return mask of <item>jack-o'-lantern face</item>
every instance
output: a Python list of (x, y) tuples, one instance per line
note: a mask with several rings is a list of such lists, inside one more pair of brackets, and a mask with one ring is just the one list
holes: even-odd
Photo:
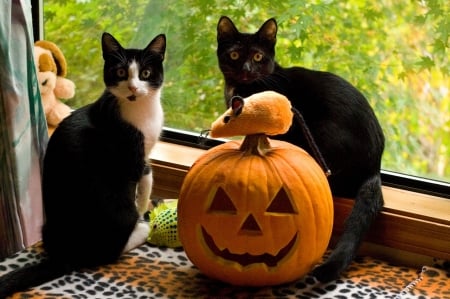
[[(202, 237), (206, 245), (212, 254), (227, 261), (235, 262), (243, 267), (255, 264), (260, 264), (269, 267), (276, 267), (281, 260), (289, 255), (298, 240), (298, 228), (289, 220), (298, 213), (295, 203), (290, 200), (285, 190), (281, 188), (271, 200), (265, 199), (256, 193), (254, 199), (236, 198), (236, 205), (223, 188), (219, 186), (204, 216), (205, 221), (200, 226)], [(267, 243), (266, 233), (271, 234), (272, 225), (284, 225), (284, 233), (280, 233), (276, 236), (271, 236), (273, 245), (270, 249)], [(210, 218), (215, 218), (219, 220), (219, 226), (210, 225), (208, 224), (216, 222)], [(253, 201), (253, 205), (247, 204)], [(223, 227), (229, 228), (224, 231)], [(247, 196), (252, 197), (252, 193)]]
[(244, 153), (239, 150), (240, 142), (232, 141), (211, 149), (198, 159), (186, 176), (180, 194), (178, 205), (178, 226), (179, 236), (188, 257), (202, 272), (211, 277), (234, 284), (259, 286), (285, 283), (299, 278), (308, 272), (321, 258), (327, 247), (331, 232), (333, 220), (333, 210), (331, 194), (326, 177), (321, 169), (309, 155), (299, 148), (284, 142), (271, 140), (272, 149), (263, 155)]

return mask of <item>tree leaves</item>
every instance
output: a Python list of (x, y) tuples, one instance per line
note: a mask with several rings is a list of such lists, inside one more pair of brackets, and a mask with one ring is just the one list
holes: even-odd
[(218, 68), (216, 56), (216, 25), (221, 14), (230, 16), (240, 30), (254, 32), (267, 18), (276, 17), (279, 25), (276, 53), (277, 60), (284, 66), (295, 65), (334, 72), (351, 82), (364, 93), (375, 110), (385, 131), (387, 140), (383, 163), (384, 168), (412, 174), (449, 180), (450, 168), (441, 166), (450, 164), (449, 34), (450, 30), (448, 0), (395, 1), (385, 0), (368, 2), (360, 0), (267, 1), (171, 0), (72, 1), (62, 0), (44, 1), (45, 38), (60, 46), (66, 57), (69, 69), (68, 77), (77, 84), (76, 98), (68, 104), (77, 107), (95, 100), (103, 91), (100, 37), (103, 31), (111, 32), (124, 46), (143, 47), (157, 34), (165, 32), (168, 40), (165, 67), (165, 82), (163, 101), (166, 117), (166, 126), (198, 132), (209, 127), (211, 123), (224, 109), (222, 76)]
[(417, 62), (417, 65), (420, 66), (421, 70), (426, 69), (428, 69), (432, 68), (435, 64), (432, 58), (428, 56), (422, 56), (419, 62)]

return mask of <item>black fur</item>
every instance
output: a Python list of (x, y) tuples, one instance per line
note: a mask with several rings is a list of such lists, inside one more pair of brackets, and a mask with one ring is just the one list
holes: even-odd
[[(285, 95), (291, 102), (293, 106), (301, 112), (332, 174), (329, 178), (330, 187), (334, 196), (355, 198), (355, 205), (346, 223), (344, 232), (331, 256), (321, 265), (315, 268), (313, 273), (319, 280), (324, 282), (338, 278), (341, 272), (345, 270), (354, 257), (364, 235), (383, 206), (380, 173), (381, 159), (384, 148), (384, 135), (375, 115), (367, 100), (356, 88), (340, 77), (331, 73), (311, 70), (300, 67), (283, 68), (274, 61), (277, 27), (276, 21), (272, 19), (267, 20), (256, 33), (240, 33), (229, 18), (223, 16), (219, 21), (217, 29), (218, 46), (217, 51), (219, 66), (225, 78), (225, 99), (228, 107), (232, 97), (238, 95), (244, 97), (266, 90), (272, 90)], [(310, 148), (298, 124), (294, 122), (287, 134), (274, 137), (297, 145), (312, 153)]]
[(162, 53), (147, 51), (152, 42), (145, 50), (123, 49), (111, 35), (104, 33), (102, 40), (105, 63), (104, 70), (105, 92), (97, 101), (75, 111), (60, 123), (49, 141), (44, 160), (42, 189), (45, 214), (45, 223), (42, 230), (43, 243), (47, 258), (41, 263), (13, 271), (0, 278), (0, 299), (14, 293), (43, 283), (74, 270), (115, 262), (121, 254), (139, 218), (135, 203), (137, 183), (143, 175), (151, 172), (144, 151), (144, 135), (135, 127), (122, 119), (117, 98), (108, 89), (118, 85), (119, 81), (126, 80), (126, 76), (118, 77), (116, 71), (118, 67), (126, 68), (132, 57), (142, 65), (151, 66), (153, 71), (149, 84), (155, 88), (161, 87), (163, 79), (162, 63), (165, 46), (165, 37), (161, 35), (154, 40), (164, 43)]

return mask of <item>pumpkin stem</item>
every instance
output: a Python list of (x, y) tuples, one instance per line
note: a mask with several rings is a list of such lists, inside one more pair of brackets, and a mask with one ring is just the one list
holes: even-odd
[(271, 148), (270, 142), (265, 134), (254, 134), (250, 135), (246, 135), (241, 145), (239, 150), (245, 152), (245, 155), (255, 155), (264, 156)]

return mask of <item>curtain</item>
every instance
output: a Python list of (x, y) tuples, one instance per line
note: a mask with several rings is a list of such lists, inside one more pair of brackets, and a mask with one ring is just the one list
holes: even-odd
[(48, 139), (45, 117), (41, 103), (33, 55), (34, 49), (30, 0), (13, 0), (9, 1), (0, 1), (0, 260), (41, 239), (40, 231), (43, 221), (43, 213), (41, 193), (41, 167), (44, 151)]

